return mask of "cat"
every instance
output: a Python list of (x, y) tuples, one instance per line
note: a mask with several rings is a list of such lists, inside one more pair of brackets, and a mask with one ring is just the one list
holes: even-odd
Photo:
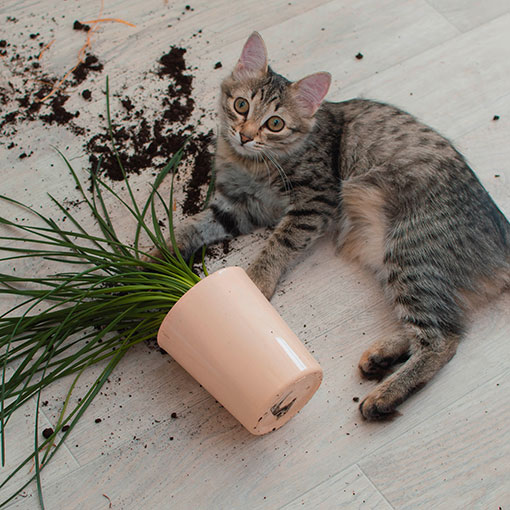
[(273, 227), (273, 233), (246, 272), (269, 300), (282, 274), (302, 252), (328, 231), (334, 231), (341, 252), (371, 271), (380, 283), (401, 327), (400, 335), (375, 341), (361, 356), (358, 369), (366, 378), (387, 378), (362, 400), (358, 408), (365, 419), (376, 420), (394, 417), (398, 405), (427, 382), (453, 357), (477, 297), (492, 298), (510, 286), (510, 225), (459, 152), (445, 138), (409, 114), (389, 105), (361, 98), (336, 103), (324, 101), (331, 82), (330, 73), (319, 72), (292, 83), (268, 67), (266, 46), (256, 31), (248, 38), (233, 72), (222, 82), (215, 166), (217, 173), (214, 195), (207, 209), (176, 226), (177, 245), (186, 258), (204, 245), (249, 233), (260, 227)]

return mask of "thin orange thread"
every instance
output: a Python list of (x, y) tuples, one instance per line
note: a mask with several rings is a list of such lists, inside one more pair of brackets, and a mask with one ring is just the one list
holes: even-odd
[(103, 13), (104, 5), (104, 0), (101, 0), (101, 7), (99, 15), (99, 19), (91, 21), (85, 22), (85, 24), (90, 23), (95, 23), (96, 25), (92, 29), (87, 32), (87, 38), (85, 43), (80, 49), (78, 53), (78, 61), (76, 65), (64, 75), (64, 76), (58, 83), (54, 85), (52, 89), (46, 96), (36, 101), (43, 102), (54, 94), (61, 86), (69, 76), (72, 72), (76, 70), (80, 64), (84, 62), (84, 58), (87, 48), (91, 46), (91, 39), (92, 35), (96, 32), (101, 22), (112, 21), (123, 23), (130, 26), (135, 27), (137, 26), (125, 21), (114, 18), (101, 18)]
[[(32, 463), (31, 467), (29, 471), (29, 475), (34, 470), (35, 466), (35, 457), (32, 461)], [(48, 448), (48, 450), (52, 447), (50, 446), (56, 447), (56, 444), (54, 443), (52, 444), (48, 444), (47, 450)], [(40, 468), (44, 467), (45, 463), (43, 462), (41, 463), (40, 464)], [(42, 444), (39, 448), (39, 450), (42, 450), (44, 447)]]
[(43, 47), (38, 56), (38, 60), (40, 60), (44, 52), (46, 51), (52, 46), (56, 39), (52, 39), (48, 44)]
[(81, 22), (84, 24), (89, 24), (107, 22), (115, 22), (125, 24), (132, 27), (136, 27), (136, 25), (134, 24), (121, 19), (115, 18), (103, 18), (99, 19)]
[(78, 61), (74, 67), (66, 73), (62, 79), (55, 84), (50, 92), (45, 96), (38, 101), (43, 102), (53, 95), (61, 86), (73, 71), (84, 61), (83, 58), (86, 50), (91, 44), (91, 37), (93, 33), (97, 29), (97, 25), (95, 28), (87, 32), (87, 38), (85, 43), (80, 49), (78, 53)]

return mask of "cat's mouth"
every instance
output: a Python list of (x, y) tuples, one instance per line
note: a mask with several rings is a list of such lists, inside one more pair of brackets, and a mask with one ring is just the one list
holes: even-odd
[(252, 146), (249, 146), (245, 144), (237, 143), (234, 146), (235, 150), (239, 153), (243, 155), (254, 157), (256, 157), (256, 156), (259, 151)]
[(255, 158), (260, 154), (261, 150), (256, 146), (257, 142), (253, 140), (243, 143), (238, 133), (231, 133), (230, 142), (236, 152), (244, 156)]

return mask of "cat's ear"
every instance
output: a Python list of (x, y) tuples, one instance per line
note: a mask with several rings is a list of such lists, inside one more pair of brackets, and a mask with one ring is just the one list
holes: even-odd
[(236, 65), (233, 72), (234, 76), (242, 77), (244, 76), (265, 74), (268, 69), (267, 52), (264, 41), (258, 32), (253, 32), (244, 45), (241, 56)]
[(331, 82), (331, 75), (326, 72), (320, 72), (308, 76), (292, 84), (292, 88), (294, 92), (294, 96), (300, 106), (308, 116), (313, 116), (321, 104), (329, 89)]

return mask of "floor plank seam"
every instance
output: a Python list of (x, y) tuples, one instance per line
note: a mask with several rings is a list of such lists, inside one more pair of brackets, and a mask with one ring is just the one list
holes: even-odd
[[(500, 378), (510, 371), (510, 367), (504, 367), (503, 370), (493, 377), (488, 380), (483, 384), (475, 387), (463, 394), (453, 401), (445, 405), (429, 416), (425, 419), (416, 423), (416, 424), (403, 431), (399, 435), (400, 437), (404, 436), (418, 427), (429, 421), (452, 406), (457, 402), (463, 399), (468, 395), (483, 387), (488, 386), (496, 380)], [(375, 454), (386, 447), (396, 439), (392, 438), (374, 450), (361, 456), (357, 462), (360, 463), (365, 459)]]
[[(458, 140), (480, 129), (480, 125), (474, 125), (474, 126), (464, 131), (459, 131), (459, 133), (453, 138), (451, 140), (455, 145)], [(490, 101), (494, 103), (504, 100), (508, 97), (508, 101), (510, 104), (510, 92)], [(465, 154), (466, 159), (470, 159)], [(476, 168), (474, 168), (474, 169), (476, 173)], [(489, 150), (489, 147), (486, 149)], [(463, 151), (466, 152), (466, 150)]]
[[(335, 4), (338, 0), (327, 0), (314, 5), (305, 11), (299, 12), (290, 17), (262, 27), (255, 27), (251, 30), (255, 30), (261, 32), (288, 22), (289, 20), (293, 20), (298, 17), (303, 16), (318, 8), (320, 8), (329, 4)], [(247, 31), (246, 35), (227, 44), (226, 46), (233, 46), (242, 47), (249, 33)]]
[[(70, 469), (70, 472), (73, 472), (80, 467), (81, 467), (81, 465), (78, 460), (75, 456), (72, 451), (67, 445), (66, 441), (64, 441), (62, 446), (64, 447), (66, 451), (70, 454), (71, 458), (75, 461), (76, 465), (74, 469)], [(40, 407), (39, 408), (39, 412), (40, 414), (41, 412), (51, 426), (52, 423), (52, 419), (46, 414), (45, 410)], [(34, 397), (32, 397), (32, 400), (34, 400), (34, 405), (38, 405), (35, 401)]]
[(431, 7), (447, 21), (448, 23), (462, 34), (466, 34), (473, 30), (477, 29), (482, 26), (495, 20), (496, 19), (503, 17), (510, 13), (510, 9), (502, 13), (497, 14), (493, 17), (485, 21), (466, 30), (463, 30), (456, 25), (451, 21), (432, 4), (431, 5), (430, 0), (425, 0), (429, 5)]
[[(168, 426), (168, 423), (172, 423), (172, 418), (169, 418), (154, 425), (149, 428), (137, 433), (141, 435), (148, 432), (149, 430), (152, 431), (160, 429), (164, 426)], [(209, 393), (205, 393), (204, 398), (200, 400), (186, 408), (186, 412), (192, 410), (202, 405), (208, 400), (213, 398)], [(109, 455), (123, 447), (132, 441), (131, 435), (124, 440), (116, 444), (109, 452), (105, 453), (105, 455)], [(82, 464), (71, 472), (76, 471), (87, 466), (98, 459), (98, 456), (89, 461)]]
[[(381, 74), (398, 67), (413, 59), (425, 54), (440, 47), (445, 44), (447, 44), (464, 34), (460, 32), (451, 37), (429, 47), (422, 50), (399, 61), (373, 72), (369, 75), (358, 80), (349, 83), (346, 87), (342, 87), (340, 90), (347, 88), (357, 87), (359, 85), (370, 79), (377, 74)], [(368, 97), (356, 95), (352, 97), (358, 97), (362, 99), (367, 99), (378, 100), (378, 97)], [(334, 99), (327, 97), (327, 100), (332, 101), (336, 101)], [(340, 101), (346, 100), (346, 98), (340, 100), (337, 100)]]
[(383, 299), (379, 300), (371, 306), (370, 306), (352, 314), (347, 315), (338, 322), (337, 322), (327, 330), (322, 331), (315, 336), (308, 339), (307, 342), (308, 343), (312, 342), (327, 334), (329, 334), (334, 330), (345, 323), (357, 318), (366, 313), (379, 307), (384, 303)]
[[(478, 30), (496, 20), (501, 19), (501, 17), (510, 17), (510, 11), (501, 16), (497, 16), (494, 18), (475, 27), (468, 31), (464, 32), (459, 31), (456, 35), (453, 36), (427, 48), (422, 51), (390, 65), (382, 69), (377, 70), (377, 74), (381, 74), (402, 65), (411, 60), (443, 46), (443, 45), (448, 44), (457, 38), (468, 34), (473, 31)], [(370, 79), (374, 74), (373, 72), (371, 75), (350, 83), (346, 88), (350, 88), (355, 87)], [(362, 95), (355, 95), (359, 98), (378, 100), (378, 98), (374, 96), (369, 98)]]
[(335, 473), (329, 475), (318, 483), (311, 487), (294, 498), (290, 500), (278, 508), (277, 510), (283, 510), (289, 505), (295, 502), (307, 494), (316, 489), (329, 480), (337, 476), (343, 472), (348, 470), (357, 465), (357, 463), (353, 462)]
[(368, 481), (374, 490), (379, 494), (389, 507), (393, 509), (394, 510), (396, 510), (396, 507), (391, 504), (384, 494), (375, 484), (367, 474), (357, 462), (356, 466), (365, 477)]
[(472, 27), (472, 28), (464, 32), (451, 21), (445, 14), (438, 10), (436, 6), (431, 3), (430, 0), (425, 0), (425, 3), (440, 16), (442, 17), (444, 21), (450, 25), (453, 28), (460, 34), (466, 33), (475, 28), (477, 27)]

